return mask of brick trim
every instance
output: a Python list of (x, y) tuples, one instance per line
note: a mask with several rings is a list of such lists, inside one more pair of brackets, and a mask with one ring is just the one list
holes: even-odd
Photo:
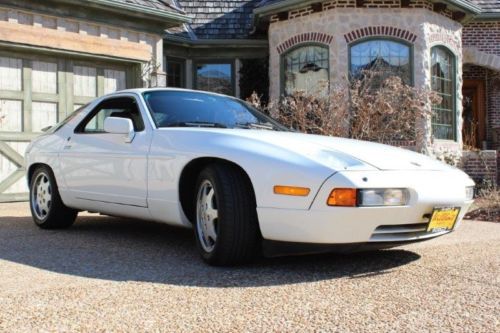
[(312, 32), (308, 33), (304, 33), (298, 34), (290, 38), (284, 42), (278, 45), (276, 48), (279, 54), (281, 54), (298, 44), (311, 42), (315, 43), (319, 43), (327, 45), (333, 41), (333, 36), (328, 34), (317, 32)]
[(345, 39), (347, 43), (351, 43), (357, 40), (368, 37), (375, 36), (380, 36), (393, 37), (405, 40), (411, 43), (414, 43), (418, 36), (407, 30), (402, 29), (388, 26), (369, 26), (354, 30), (344, 35)]

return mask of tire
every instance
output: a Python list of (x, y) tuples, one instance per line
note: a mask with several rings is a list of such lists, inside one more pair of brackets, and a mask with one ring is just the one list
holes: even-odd
[(204, 261), (211, 265), (218, 266), (229, 266), (249, 262), (261, 252), (261, 239), (258, 222), (255, 199), (252, 186), (247, 178), (239, 168), (228, 164), (216, 163), (208, 166), (199, 174), (196, 184), (194, 207), (194, 225), (197, 247)]
[(34, 221), (37, 226), (43, 229), (57, 229), (70, 227), (75, 221), (78, 211), (67, 207), (63, 203), (60, 196), (55, 178), (51, 169), (47, 166), (41, 166), (36, 168), (31, 178), (30, 185), (30, 207), (32, 216)]

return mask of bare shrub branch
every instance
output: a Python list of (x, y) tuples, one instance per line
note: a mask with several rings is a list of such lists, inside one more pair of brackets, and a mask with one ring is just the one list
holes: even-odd
[(381, 80), (381, 75), (376, 70), (363, 71), (361, 78), (329, 86), (329, 94), (307, 94), (302, 91), (298, 91), (277, 101), (272, 101), (267, 105), (262, 105), (258, 96), (254, 94), (249, 98), (250, 102), (285, 125), (301, 132), (307, 133), (354, 138), (362, 140), (390, 143), (400, 141), (411, 142), (424, 141), (425, 127), (419, 125), (429, 120), (431, 116), (431, 104), (438, 104), (442, 101), (437, 94), (428, 90), (420, 89), (404, 84), (399, 77), (393, 76)]

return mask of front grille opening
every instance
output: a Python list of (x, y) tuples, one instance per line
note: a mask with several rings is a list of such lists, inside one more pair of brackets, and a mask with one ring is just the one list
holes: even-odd
[(376, 228), (370, 238), (370, 242), (384, 242), (407, 241), (422, 239), (437, 236), (441, 234), (447, 233), (449, 231), (435, 232), (427, 232), (428, 222), (423, 223), (408, 224), (390, 225), (383, 225)]

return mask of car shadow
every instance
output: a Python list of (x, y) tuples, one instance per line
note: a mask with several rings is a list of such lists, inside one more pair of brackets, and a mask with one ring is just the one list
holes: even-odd
[(208, 266), (199, 257), (191, 230), (171, 227), (166, 225), (135, 220), (100, 216), (80, 216), (72, 228), (64, 230), (41, 230), (34, 225), (30, 217), (0, 217), (0, 259), (63, 274), (116, 281), (139, 281), (189, 286), (214, 287), (245, 287), (278, 285), (346, 278), (368, 277), (389, 273), (393, 269), (420, 259), (419, 255), (410, 251), (397, 249), (347, 255), (329, 254), (257, 259), (254, 263), (242, 266), (225, 268)]

